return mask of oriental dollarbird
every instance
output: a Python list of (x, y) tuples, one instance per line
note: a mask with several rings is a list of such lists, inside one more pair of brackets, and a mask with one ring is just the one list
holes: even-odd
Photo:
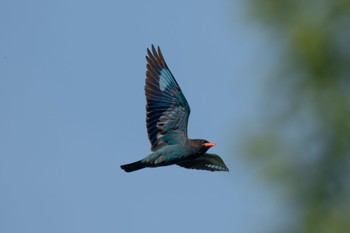
[(145, 92), (147, 102), (146, 109), (146, 121), (148, 136), (151, 143), (151, 147), (152, 153), (143, 159), (133, 163), (121, 165), (122, 169), (127, 172), (131, 172), (148, 167), (155, 167), (171, 165), (175, 164), (182, 167), (190, 169), (196, 169), (212, 171), (229, 171), (223, 160), (218, 155), (206, 153), (209, 148), (216, 144), (203, 139), (189, 139), (187, 135), (187, 128), (190, 111), (189, 105), (180, 87), (168, 67), (166, 63), (159, 47), (157, 51), (152, 44), (152, 52), (147, 48), (147, 66)]

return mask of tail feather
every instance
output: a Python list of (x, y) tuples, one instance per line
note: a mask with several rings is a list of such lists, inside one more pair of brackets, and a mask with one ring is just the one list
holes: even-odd
[(131, 172), (141, 169), (145, 168), (146, 166), (145, 164), (140, 161), (142, 160), (135, 162), (133, 163), (121, 165), (121, 168), (126, 172)]

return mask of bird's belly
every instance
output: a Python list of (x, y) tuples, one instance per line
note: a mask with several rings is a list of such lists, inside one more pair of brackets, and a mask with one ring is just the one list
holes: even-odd
[(174, 164), (187, 158), (192, 156), (192, 155), (189, 151), (181, 150), (178, 145), (169, 145), (160, 149), (146, 157), (143, 161), (157, 166), (168, 165)]

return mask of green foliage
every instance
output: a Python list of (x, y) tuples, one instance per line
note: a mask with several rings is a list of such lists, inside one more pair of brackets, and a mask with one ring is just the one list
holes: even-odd
[[(267, 178), (285, 186), (292, 205), (298, 209), (292, 213), (297, 215), (294, 219), (300, 219), (293, 229), (284, 229), (283, 232), (320, 233), (350, 233), (350, 0), (312, 0), (308, 1), (294, 0), (269, 0), (265, 1), (249, 0), (249, 7), (252, 18), (264, 27), (272, 28), (276, 35), (276, 39), (283, 40), (287, 52), (285, 57), (276, 62), (276, 69), (281, 69), (278, 77), (272, 77), (277, 83), (272, 91), (273, 99), (283, 100), (285, 112), (281, 112), (276, 115), (267, 114), (267, 119), (261, 133), (252, 137), (249, 141), (247, 147), (253, 161), (257, 161)], [(282, 93), (278, 89), (289, 90)]]

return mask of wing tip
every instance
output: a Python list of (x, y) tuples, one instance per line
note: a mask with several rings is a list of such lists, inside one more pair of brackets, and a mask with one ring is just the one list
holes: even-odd
[(151, 44), (151, 47), (146, 49), (147, 53), (146, 58), (148, 64), (150, 64), (155, 67), (159, 69), (160, 68), (168, 68), (167, 64), (166, 63), (163, 55), (161, 51), (160, 46), (154, 46), (154, 44)]

